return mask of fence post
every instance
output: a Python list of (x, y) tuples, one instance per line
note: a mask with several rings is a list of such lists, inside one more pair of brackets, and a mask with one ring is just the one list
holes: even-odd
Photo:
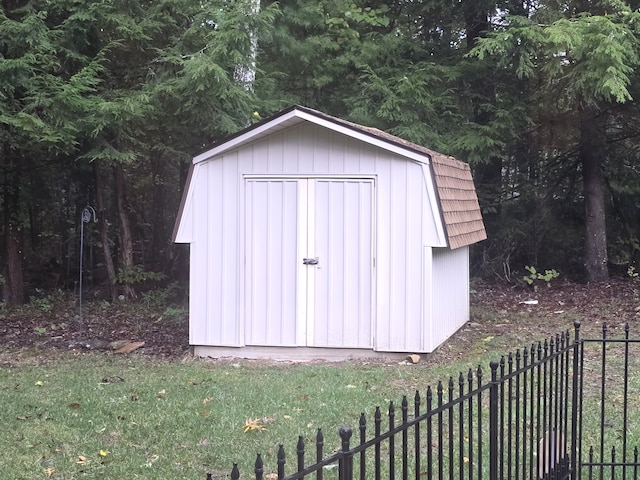
[(580, 341), (579, 336), (580, 322), (575, 320), (574, 325), (573, 367), (572, 378), (572, 400), (571, 439), (571, 479), (575, 480), (579, 478), (577, 453), (578, 449), (578, 417), (579, 391), (579, 361)]
[(260, 453), (258, 453), (256, 458), (254, 471), (256, 480), (261, 480), (263, 479), (264, 467), (262, 458)]
[(499, 401), (499, 383), (497, 379), (497, 370), (500, 364), (498, 361), (490, 361), (491, 377), (490, 388), (489, 411), (489, 476), (490, 480), (498, 480), (500, 471), (498, 463), (499, 451)]
[(349, 442), (352, 435), (352, 429), (348, 426), (344, 426), (339, 430), (339, 434), (342, 440), (341, 452), (342, 456), (339, 461), (339, 480), (353, 480), (353, 456), (350, 450)]

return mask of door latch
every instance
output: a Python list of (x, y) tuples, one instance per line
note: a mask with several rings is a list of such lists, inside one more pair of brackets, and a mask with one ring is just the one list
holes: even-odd
[(313, 258), (303, 258), (303, 264), (306, 265), (317, 265), (319, 262), (319, 258), (317, 257)]

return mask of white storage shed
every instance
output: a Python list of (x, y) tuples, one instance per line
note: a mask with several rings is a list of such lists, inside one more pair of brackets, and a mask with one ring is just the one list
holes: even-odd
[(289, 359), (372, 357), (390, 352), (410, 353), (431, 352), (469, 319), (469, 245), (487, 238), (483, 223), (469, 165), (373, 128), (361, 126), (297, 105), (225, 139), (194, 158), (174, 232), (174, 242), (190, 244), (190, 343), (199, 356)]

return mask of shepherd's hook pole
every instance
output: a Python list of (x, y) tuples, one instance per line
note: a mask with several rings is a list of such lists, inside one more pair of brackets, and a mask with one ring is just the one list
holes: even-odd
[(96, 223), (97, 221), (97, 217), (95, 209), (88, 205), (83, 209), (81, 216), (81, 234), (80, 245), (79, 286), (79, 311), (80, 319), (82, 319), (82, 306), (83, 284), (83, 259), (84, 237), (84, 224), (90, 222), (93, 216), (93, 222)]

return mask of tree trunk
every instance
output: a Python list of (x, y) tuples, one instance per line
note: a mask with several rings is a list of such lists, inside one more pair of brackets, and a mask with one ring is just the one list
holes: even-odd
[(118, 212), (120, 221), (120, 231), (119, 235), (120, 241), (121, 264), (124, 275), (123, 283), (124, 293), (126, 298), (132, 298), (136, 296), (135, 291), (131, 283), (127, 279), (127, 273), (131, 272), (133, 265), (133, 245), (129, 215), (129, 208), (126, 195), (123, 168), (121, 164), (116, 164), (113, 168)]
[(5, 175), (3, 192), (5, 248), (5, 254), (6, 264), (3, 290), (5, 302), (10, 307), (23, 304), (25, 299), (23, 267), (20, 236), (20, 205), (19, 198), (21, 173), (19, 169), (19, 163), (10, 158), (10, 154), (5, 147), (5, 157), (8, 163)]
[(585, 264), (588, 282), (603, 282), (609, 278), (608, 269), (605, 200), (605, 185), (602, 167), (602, 162), (605, 156), (604, 133), (598, 121), (594, 108), (584, 108), (580, 113), (580, 157), (583, 173), (584, 196), (585, 206)]
[(20, 241), (18, 228), (10, 222), (5, 225), (5, 253), (7, 261), (6, 270), (6, 275), (5, 292), (4, 296), (7, 306), (11, 307), (23, 304), (25, 299), (24, 290), (24, 280), (22, 264), (22, 255), (20, 249)]
[(490, 9), (495, 8), (494, 2), (489, 3), (485, 0), (464, 0), (462, 3), (463, 12), (465, 20), (466, 38), (467, 48), (470, 50), (476, 45), (478, 38), (484, 36), (490, 27), (489, 20)]
[(105, 265), (107, 272), (110, 296), (112, 301), (117, 301), (116, 275), (115, 268), (111, 252), (109, 237), (107, 216), (104, 195), (104, 185), (101, 171), (97, 162), (93, 162), (95, 180), (96, 196), (100, 234)]

